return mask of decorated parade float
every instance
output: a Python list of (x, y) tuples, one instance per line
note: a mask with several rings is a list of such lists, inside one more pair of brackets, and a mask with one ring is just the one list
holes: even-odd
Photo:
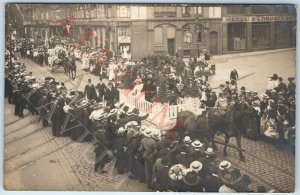
[(144, 58), (139, 64), (128, 66), (122, 72), (120, 76), (121, 89), (120, 92), (120, 101), (124, 102), (128, 105), (139, 109), (141, 113), (148, 113), (150, 114), (147, 121), (157, 126), (162, 129), (167, 129), (171, 128), (175, 125), (177, 114), (182, 111), (190, 111), (196, 114), (202, 114), (201, 101), (200, 101), (202, 91), (209, 87), (208, 80), (213, 74), (215, 70), (215, 68), (211, 61), (192, 61), (192, 66), (197, 67), (193, 70), (181, 59), (165, 56), (156, 55)]

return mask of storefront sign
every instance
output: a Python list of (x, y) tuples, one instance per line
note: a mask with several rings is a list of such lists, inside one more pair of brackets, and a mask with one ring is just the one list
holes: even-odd
[(247, 22), (266, 22), (283, 21), (295, 21), (295, 18), (291, 16), (226, 16), (228, 17), (223, 17), (223, 22), (226, 23), (230, 23)]
[(118, 43), (130, 43), (130, 36), (119, 36), (118, 39)]
[(118, 21), (117, 24), (119, 26), (131, 26), (131, 22), (127, 21), (129, 22), (125, 21)]

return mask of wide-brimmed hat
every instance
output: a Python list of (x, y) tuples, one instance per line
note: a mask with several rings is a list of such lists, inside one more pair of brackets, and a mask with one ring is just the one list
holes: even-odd
[(198, 140), (194, 140), (196, 141), (192, 142), (192, 146), (196, 148), (199, 148), (203, 146), (203, 144)]
[(152, 132), (150, 128), (148, 128), (144, 131), (144, 135), (147, 137), (151, 137), (151, 134)]
[(241, 174), (239, 169), (233, 168), (235, 169), (230, 169), (229, 171), (225, 172), (221, 172), (221, 174), (219, 174), (219, 177), (224, 184), (229, 187), (233, 187), (234, 189), (235, 185), (236, 184), (238, 183), (243, 179), (242, 174)]
[(184, 171), (186, 168), (184, 165), (180, 164), (176, 164), (174, 165), (170, 168), (168, 173), (171, 180), (176, 181), (178, 181), (182, 179), (184, 174)]
[(125, 129), (130, 129), (128, 128), (132, 129), (139, 126), (138, 122), (136, 121), (131, 121), (127, 123), (126, 122)]
[(229, 161), (223, 160), (225, 161), (221, 161), (219, 165), (219, 169), (222, 170), (229, 169), (231, 167), (231, 163)]
[(185, 136), (183, 140), (184, 143), (191, 143), (192, 141), (189, 136)]
[(160, 134), (157, 132), (153, 132), (152, 135), (152, 137), (156, 139), (160, 138)]
[(183, 178), (184, 183), (191, 186), (197, 185), (199, 183), (200, 179), (199, 175), (194, 171), (191, 171), (187, 172)]
[(147, 128), (147, 126), (143, 125), (140, 127), (140, 132), (144, 133)]
[(190, 167), (193, 171), (198, 172), (202, 170), (203, 166), (201, 162), (199, 161), (193, 161), (190, 165)]
[(120, 127), (117, 131), (118, 134), (122, 134), (126, 132), (124, 131), (126, 131), (124, 127)]
[(110, 111), (108, 115), (111, 116), (117, 113), (118, 109), (115, 109), (115, 108), (111, 110)]
[(205, 150), (205, 154), (206, 154), (210, 155), (214, 153), (213, 148), (207, 148), (206, 152)]

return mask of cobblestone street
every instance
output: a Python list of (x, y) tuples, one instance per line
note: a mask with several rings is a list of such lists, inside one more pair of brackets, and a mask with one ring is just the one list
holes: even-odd
[[(13, 106), (8, 104), (6, 99), (5, 106), (5, 189), (32, 190), (44, 190), (55, 189), (79, 191), (83, 190), (90, 191), (149, 191), (145, 185), (135, 180), (129, 179), (127, 174), (118, 175), (112, 167), (112, 163), (108, 164), (106, 169), (109, 173), (101, 174), (93, 171), (94, 155), (94, 148), (93, 143), (87, 142), (78, 143), (73, 141), (67, 137), (53, 137), (51, 131), (51, 127), (43, 128), (37, 116), (31, 116), (26, 109), (25, 117), (19, 119), (13, 115)], [(220, 144), (218, 147), (219, 160), (228, 159), (235, 166), (240, 168), (241, 172), (249, 175), (253, 181), (252, 186), (264, 185), (269, 189), (273, 189), (277, 192), (290, 192), (294, 191), (295, 172), (295, 156), (285, 149), (273, 144), (262, 141), (255, 141), (244, 138), (242, 140), (242, 146), (245, 150), (246, 162), (241, 162), (238, 157), (238, 152), (232, 148), (228, 150), (229, 157), (222, 157)], [(241, 81), (241, 85), (249, 86), (253, 89), (261, 92), (265, 85), (266, 77), (276, 72), (283, 74), (284, 78), (295, 73), (286, 71), (292, 70), (289, 63), (285, 68), (281, 66), (283, 62), (277, 59), (275, 61), (269, 60), (278, 54), (275, 53), (271, 54), (263, 55), (265, 62), (274, 62), (270, 65), (261, 63), (261, 67), (251, 69), (259, 76), (255, 76), (256, 80), (250, 83), (247, 79)], [(67, 88), (71, 88), (75, 86), (78, 78), (73, 81), (68, 81), (67, 77), (63, 72), (54, 74), (49, 71), (49, 67), (41, 67), (26, 59), (21, 59), (21, 62), (25, 62), (27, 67), (27, 71), (31, 71), (38, 77), (53, 76), (59, 81), (65, 81)], [(235, 66), (243, 61), (242, 57), (232, 59), (223, 64), (218, 65), (217, 60), (217, 75), (213, 79), (215, 83), (217, 78), (224, 79), (224, 74), (228, 75), (224, 68), (227, 62)], [(78, 75), (84, 75), (78, 89), (83, 89), (89, 77), (94, 84), (98, 83), (98, 78), (80, 70)], [(241, 64), (238, 68), (243, 75), (248, 70), (247, 66), (253, 62), (260, 56), (247, 56), (247, 62), (243, 68)], [(280, 59), (284, 59), (288, 62), (293, 62), (295, 51), (288, 51), (283, 53)], [(262, 67), (270, 66), (275, 67), (269, 72), (261, 73)], [(44, 182), (50, 178), (57, 178), (50, 181), (57, 181), (53, 183)], [(12, 178), (20, 178), (11, 184)], [(235, 146), (235, 140), (231, 139), (230, 143)], [(32, 178), (22, 178), (26, 174)], [(63, 177), (57, 177), (58, 172), (65, 174), (58, 174)], [(221, 140), (224, 138), (219, 136), (218, 139)], [(76, 65), (80, 68), (80, 62)], [(286, 72), (279, 72), (284, 69)], [(250, 81), (254, 79), (249, 77)]]

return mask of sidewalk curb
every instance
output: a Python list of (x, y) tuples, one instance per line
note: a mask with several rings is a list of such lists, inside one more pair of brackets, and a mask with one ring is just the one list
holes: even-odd
[(260, 51), (248, 52), (238, 53), (228, 54), (212, 56), (212, 60), (225, 59), (229, 58), (242, 57), (251, 56), (267, 54), (280, 52), (284, 52), (296, 50), (296, 48), (285, 48), (283, 49), (267, 50)]

